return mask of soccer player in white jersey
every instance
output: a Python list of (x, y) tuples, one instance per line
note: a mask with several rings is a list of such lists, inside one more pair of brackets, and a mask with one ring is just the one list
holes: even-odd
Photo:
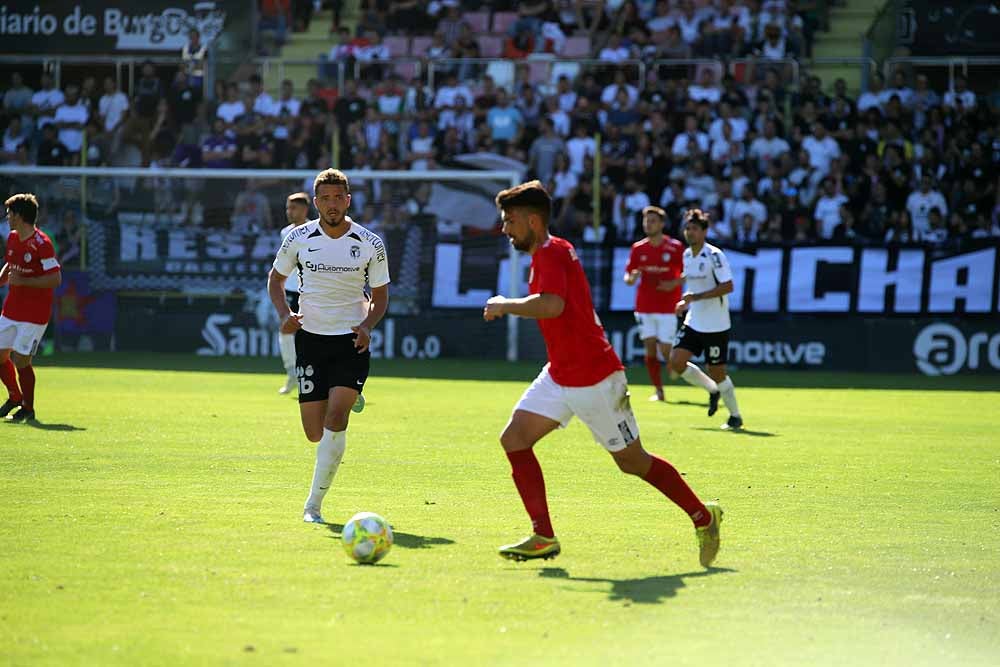
[[(722, 250), (705, 242), (709, 223), (708, 215), (699, 209), (692, 209), (684, 214), (684, 235), (690, 247), (683, 254), (685, 291), (677, 307), (678, 316), (687, 311), (670, 357), (670, 369), (691, 384), (704, 387), (710, 394), (709, 417), (717, 410), (720, 394), (730, 414), (724, 429), (738, 429), (743, 427), (732, 381), (728, 376), (726, 366), (731, 323), (727, 295), (733, 291), (733, 279), (728, 261)], [(691, 357), (702, 353), (706, 356), (708, 376), (690, 361)]]
[[(296, 364), (302, 425), (308, 441), (317, 443), (316, 462), (310, 492), (304, 507), (303, 520), (312, 523), (325, 523), (321, 515), (322, 503), (345, 452), (349, 414), (363, 388), (369, 372), (371, 331), (383, 317), (387, 309), (389, 277), (387, 256), (381, 239), (346, 216), (351, 197), (347, 176), (338, 170), (326, 169), (315, 178), (313, 202), (320, 217), (295, 228), (282, 242), (268, 279), (269, 296), (282, 323), (281, 332), (295, 334)], [(292, 313), (285, 298), (285, 280), (296, 270), (300, 270), (300, 312)]]
[[(289, 224), (280, 231), (282, 242), (292, 230), (308, 221), (309, 207), (309, 196), (304, 192), (298, 192), (288, 196), (286, 203), (286, 218)], [(283, 364), (286, 371), (286, 382), (279, 390), (279, 394), (288, 394), (298, 381), (296, 371), (295, 337), (293, 333), (279, 333), (279, 346)], [(297, 265), (295, 273), (291, 274), (285, 284), (285, 294), (291, 313), (299, 313), (299, 275), (302, 267)]]

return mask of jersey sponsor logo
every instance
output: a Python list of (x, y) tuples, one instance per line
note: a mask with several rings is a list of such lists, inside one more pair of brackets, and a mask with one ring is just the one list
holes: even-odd
[(974, 370), (987, 365), (994, 369), (1000, 369), (1000, 331), (991, 335), (984, 331), (974, 332), (968, 336), (955, 326), (947, 323), (935, 323), (927, 326), (918, 333), (914, 341), (913, 350), (914, 359), (918, 369), (924, 374), (930, 376), (953, 375), (965, 368)]
[(306, 260), (303, 265), (308, 270), (319, 273), (346, 273), (359, 272), (362, 268), (355, 266), (351, 267), (343, 266), (338, 266), (322, 263), (323, 262), (315, 263)]

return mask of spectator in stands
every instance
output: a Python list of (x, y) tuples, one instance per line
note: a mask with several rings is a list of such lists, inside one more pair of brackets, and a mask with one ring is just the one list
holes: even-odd
[(699, 154), (708, 153), (710, 148), (708, 135), (700, 130), (696, 117), (693, 115), (688, 115), (685, 119), (685, 123), (684, 132), (679, 134), (675, 137), (671, 148), (671, 152), (675, 158), (683, 158), (692, 157)]
[(486, 120), (490, 130), (490, 137), (494, 151), (500, 154), (506, 154), (509, 147), (518, 145), (521, 140), (521, 136), (524, 131), (524, 117), (513, 105), (509, 98), (505, 89), (498, 88), (496, 104), (489, 110)]
[(619, 68), (615, 70), (613, 82), (606, 86), (600, 93), (600, 102), (606, 108), (610, 108), (618, 96), (619, 91), (622, 90), (627, 93), (630, 107), (636, 104), (639, 98), (639, 93), (637, 88), (628, 82), (626, 72), (624, 68)]
[[(259, 20), (258, 25), (259, 31), (273, 37), (274, 45), (280, 48), (286, 41), (287, 30), (291, 19), (291, 0), (259, 0)], [(271, 51), (265, 46), (264, 51), (265, 56)]]
[(947, 215), (948, 209), (947, 203), (942, 193), (934, 188), (931, 174), (925, 174), (920, 178), (920, 190), (913, 192), (907, 197), (906, 208), (910, 216), (913, 230), (922, 237), (930, 231), (930, 210), (937, 208), (942, 215)]
[(557, 158), (566, 154), (566, 144), (555, 132), (554, 125), (550, 119), (544, 118), (541, 122), (541, 133), (532, 143), (529, 150), (528, 169), (533, 171), (536, 177), (544, 183), (548, 183), (553, 180), (556, 169)]
[(185, 67), (192, 88), (200, 97), (203, 92), (205, 69), (208, 52), (208, 46), (202, 42), (200, 32), (192, 27), (188, 34), (188, 40), (182, 48), (181, 53), (181, 59)]
[(12, 115), (2, 136), (2, 147), (0, 147), (0, 163), (7, 165), (18, 164), (28, 164), (28, 149), (30, 134), (29, 130), (23, 126), (22, 115)]
[(52, 121), (58, 129), (59, 140), (66, 148), (68, 153), (67, 158), (72, 163), (78, 163), (84, 139), (83, 131), (89, 117), (89, 113), (79, 96), (79, 88), (71, 83), (66, 89), (64, 103), (57, 108)]
[(234, 168), (237, 151), (235, 139), (226, 129), (226, 122), (220, 117), (216, 117), (212, 122), (212, 131), (201, 143), (203, 165), (207, 168)]
[(55, 111), (65, 100), (64, 93), (54, 86), (54, 80), (50, 73), (44, 72), (41, 77), (41, 88), (32, 95), (28, 111), (33, 117), (36, 130), (40, 130), (46, 125), (53, 122)]
[(835, 182), (830, 177), (822, 180), (822, 194), (817, 198), (814, 208), (814, 216), (817, 223), (817, 230), (819, 238), (828, 240), (832, 238), (834, 229), (842, 222), (840, 212), (843, 205), (848, 202), (848, 198), (842, 193), (838, 191)]
[(434, 28), (434, 19), (424, 8), (419, 0), (395, 0), (390, 3), (386, 21), (387, 26), (392, 33), (402, 33), (429, 34)]
[(42, 137), (37, 149), (37, 164), (41, 166), (65, 166), (70, 155), (70, 152), (64, 144), (59, 140), (57, 127), (52, 123), (47, 123), (42, 130)]
[(829, 173), (831, 161), (841, 155), (840, 147), (836, 140), (828, 135), (826, 128), (821, 122), (814, 122), (812, 126), (812, 135), (804, 138), (802, 142), (802, 147), (809, 155), (810, 166), (822, 175)]
[(254, 179), (247, 179), (243, 190), (236, 197), (230, 223), (234, 232), (256, 232), (267, 231), (273, 229), (271, 209), (266, 197), (258, 189), (258, 182)]
[(870, 80), (868, 90), (864, 91), (859, 97), (857, 101), (857, 110), (860, 114), (871, 109), (876, 109), (881, 113), (883, 103), (887, 100), (884, 99), (884, 79), (880, 74), (876, 73)]
[(975, 93), (967, 88), (967, 80), (965, 76), (957, 74), (954, 79), (954, 88), (950, 89), (944, 96), (943, 103), (946, 108), (950, 108), (962, 113), (970, 113), (975, 109), (976, 103), (976, 97)]
[(26, 122), (30, 120), (29, 116), (33, 93), (31, 89), (24, 84), (21, 72), (14, 72), (11, 76), (11, 83), (9, 88), (4, 92), (3, 99), (3, 108), (5, 115), (9, 116), (18, 115), (24, 116), (22, 119), (22, 127), (27, 128)]
[(114, 138), (126, 119), (129, 108), (129, 102), (127, 96), (119, 90), (114, 77), (106, 76), (103, 83), (104, 93), (98, 103), (98, 115), (101, 121), (101, 129), (109, 141), (109, 145), (115, 145)]
[(410, 163), (409, 168), (415, 171), (420, 170), (424, 170), (432, 168), (435, 151), (434, 147), (435, 139), (430, 123), (426, 121), (421, 121), (417, 126), (415, 135), (410, 138), (408, 150)]

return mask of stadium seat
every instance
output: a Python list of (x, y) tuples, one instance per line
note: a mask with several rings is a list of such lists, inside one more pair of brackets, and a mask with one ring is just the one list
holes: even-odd
[(490, 18), (488, 12), (470, 12), (463, 15), (462, 18), (466, 23), (468, 23), (473, 33), (488, 32), (489, 30)]
[(421, 36), (412, 37), (410, 44), (410, 55), (421, 57), (425, 56), (428, 48), (432, 43), (433, 41), (431, 37)]
[(552, 62), (542, 61), (529, 62), (529, 82), (535, 85), (548, 84), (550, 81), (550, 73), (552, 66)]
[(591, 56), (591, 42), (589, 36), (573, 36), (567, 38), (560, 55), (567, 58), (585, 58)]
[(517, 21), (518, 15), (514, 12), (498, 12), (493, 15), (492, 28), (492, 33), (499, 35), (505, 35), (510, 27), (512, 25)]
[(498, 36), (490, 35), (480, 35), (477, 39), (480, 49), (480, 56), (486, 58), (493, 58), (500, 57), (503, 52), (503, 38)]
[(383, 41), (384, 46), (388, 49), (391, 56), (393, 57), (406, 56), (410, 51), (410, 39), (406, 36), (399, 36), (391, 35), (385, 37)]

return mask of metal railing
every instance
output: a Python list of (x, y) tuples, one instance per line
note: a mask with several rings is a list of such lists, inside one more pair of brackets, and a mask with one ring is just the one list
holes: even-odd
[(948, 88), (953, 90), (956, 72), (960, 71), (963, 77), (968, 77), (970, 67), (995, 67), (1000, 68), (1000, 56), (902, 56), (887, 58), (882, 65), (883, 76), (888, 80), (899, 67), (913, 68), (938, 67), (946, 67), (948, 72)]

